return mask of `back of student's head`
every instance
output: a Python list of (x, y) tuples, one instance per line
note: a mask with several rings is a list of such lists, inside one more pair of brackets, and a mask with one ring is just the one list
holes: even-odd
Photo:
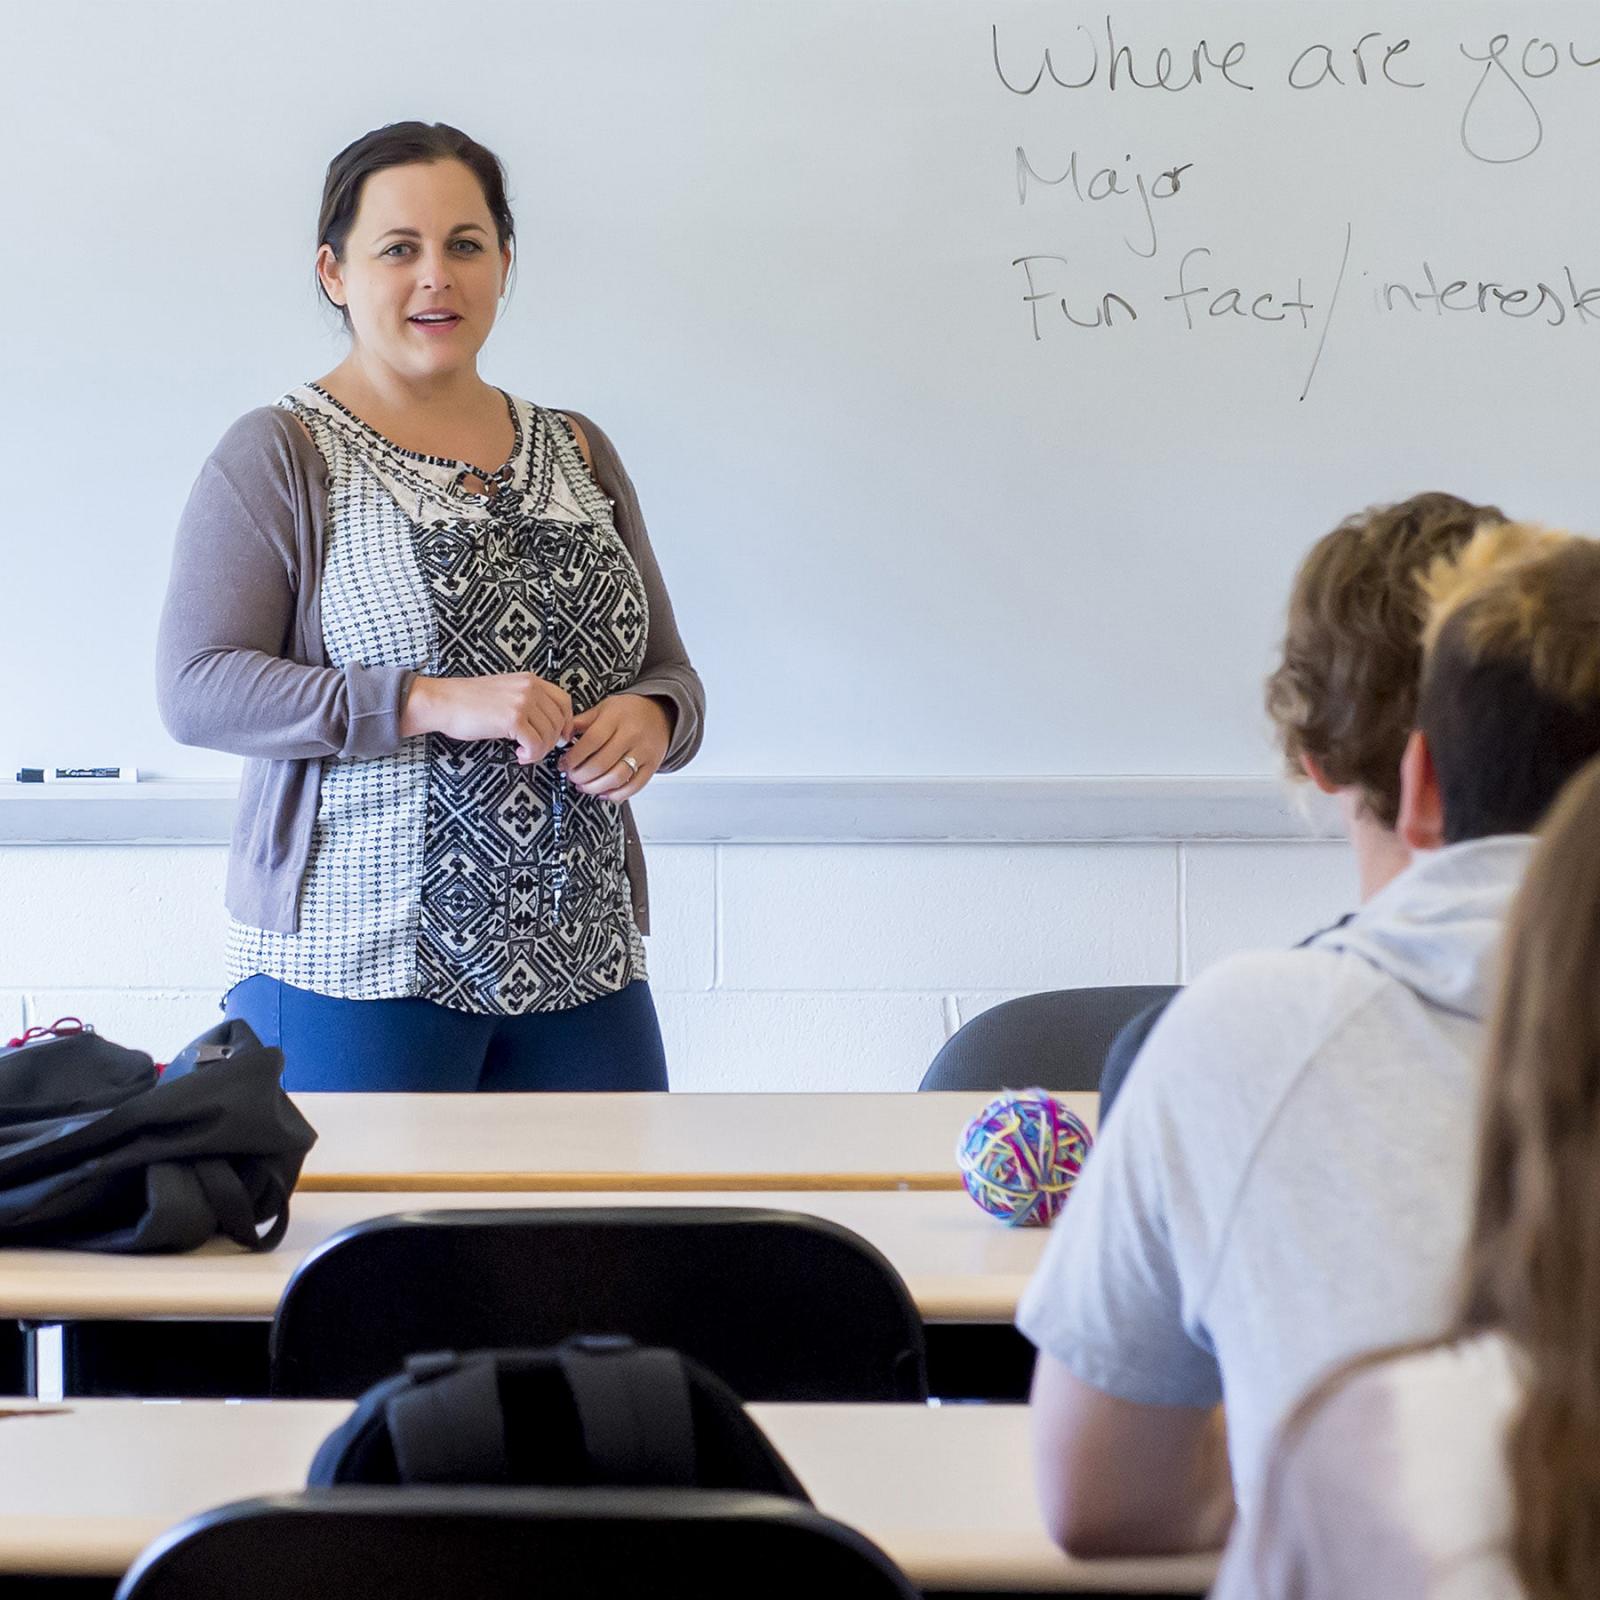
[(1600, 1158), (1600, 763), (1592, 761), (1561, 795), (1546, 823), (1509, 923), (1500, 1001), (1490, 1032), (1480, 1140), (1476, 1206), (1469, 1250), (1462, 1333), (1495, 1328), (1509, 1335), (1526, 1360), (1526, 1399), (1506, 1442), (1513, 1503), (1512, 1561), (1529, 1600), (1600, 1594)]
[(1300, 565), (1291, 594), (1281, 662), (1266, 682), (1266, 706), (1278, 732), (1291, 777), (1303, 777), (1302, 760), (1309, 755), (1331, 783), (1358, 790), (1364, 808), (1385, 827), (1394, 828), (1399, 808), (1401, 755), (1414, 724), (1427, 606), (1421, 581), (1432, 564), (1461, 550), (1481, 525), (1504, 523), (1503, 512), (1442, 493), (1425, 493), (1397, 504), (1374, 507), (1346, 519), (1314, 545)]
[(1515, 523), (1481, 531), (1455, 559), (1438, 562), (1424, 584), (1431, 603), (1416, 723), (1425, 736), (1439, 785), (1445, 843), (1535, 829), (1565, 782), (1600, 749), (1600, 543)]

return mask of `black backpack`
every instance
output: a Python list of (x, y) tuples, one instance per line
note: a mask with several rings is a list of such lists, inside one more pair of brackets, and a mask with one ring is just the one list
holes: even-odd
[(672, 1350), (641, 1347), (626, 1337), (578, 1336), (553, 1349), (428, 1353), (409, 1357), (404, 1372), (366, 1390), (351, 1417), (324, 1441), (312, 1464), (307, 1485), (374, 1484), (685, 1487), (771, 1494), (811, 1503), (799, 1481), (730, 1389), (704, 1367)]
[(221, 1233), (248, 1250), (275, 1247), (287, 1226), (290, 1194), (316, 1135), (281, 1088), (282, 1052), (262, 1045), (247, 1025), (234, 1019), (203, 1033), (162, 1069), (147, 1054), (113, 1044), (80, 1024), (39, 1030), (52, 1037), (0, 1049), (0, 1245), (61, 1247), (131, 1254), (189, 1250)]

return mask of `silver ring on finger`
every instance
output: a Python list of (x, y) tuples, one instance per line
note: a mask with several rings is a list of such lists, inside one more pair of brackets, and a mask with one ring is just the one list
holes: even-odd
[(625, 753), (620, 759), (622, 763), (627, 765), (630, 770), (631, 775), (637, 776), (639, 769), (639, 763), (637, 759)]

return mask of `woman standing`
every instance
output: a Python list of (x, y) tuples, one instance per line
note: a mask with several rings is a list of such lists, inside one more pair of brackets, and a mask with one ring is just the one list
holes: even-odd
[(588, 419), (535, 406), (487, 384), (476, 370), (511, 268), (514, 228), (498, 158), (452, 127), (411, 122), (369, 132), (329, 165), (319, 223), (318, 282), (351, 333), (350, 354), (330, 373), (239, 419), (203, 466), (180, 525), (158, 651), (161, 712), (175, 738), (247, 756), (229, 862), (228, 1012), (284, 1048), (289, 1089), (665, 1089), (667, 1074), (639, 936), (648, 930), (643, 859), (627, 802), (658, 772), (685, 765), (700, 744), (704, 690), (681, 645), (632, 486), (608, 438)]

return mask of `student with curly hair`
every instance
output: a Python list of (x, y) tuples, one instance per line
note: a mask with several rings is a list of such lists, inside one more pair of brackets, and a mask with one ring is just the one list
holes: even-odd
[(1434, 1334), (1444, 1325), (1469, 1216), (1478, 1066), (1496, 979), (1502, 930), (1541, 821), (1563, 785), (1600, 747), (1600, 545), (1514, 524), (1486, 529), (1425, 583), (1432, 608), (1415, 723), (1401, 760), (1397, 833), (1415, 858), (1346, 923), (1297, 950), (1237, 956), (1213, 968), (1180, 995), (1150, 1039), (1022, 1302), (1018, 1323), (1040, 1349), (1033, 1394), (1037, 1469), (1044, 1512), (1058, 1539), (1077, 1554), (1194, 1549), (1220, 1544), (1236, 1498), (1251, 1504), (1271, 1433), (1312, 1380), (1358, 1351)]
[[(1432, 563), (1461, 549), (1479, 527), (1506, 521), (1500, 509), (1434, 491), (1351, 515), (1318, 541), (1304, 558), (1292, 587), (1280, 662), (1266, 682), (1265, 704), (1291, 781), (1310, 781), (1336, 800), (1355, 858), (1360, 898), (1368, 900), (1409, 864), (1410, 853), (1395, 831), (1399, 805), (1399, 761), (1414, 720), (1426, 608), (1420, 579)], [(1128, 1021), (1109, 1049), (1100, 1084), (1100, 1116), (1103, 1123), (1138, 1053), (1170, 1001), (1162, 1000)]]

